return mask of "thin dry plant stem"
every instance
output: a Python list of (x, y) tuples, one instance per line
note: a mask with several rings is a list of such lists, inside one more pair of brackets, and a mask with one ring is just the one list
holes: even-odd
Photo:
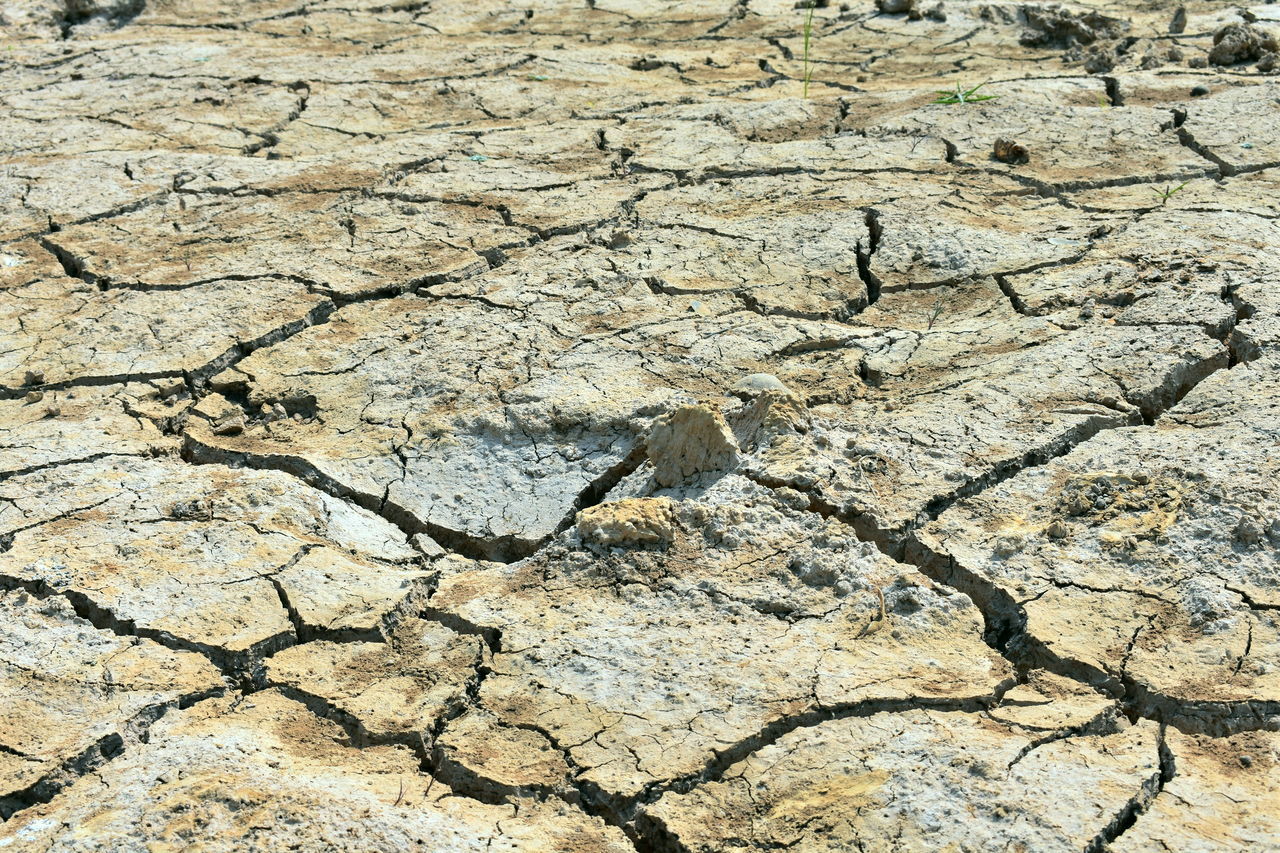
[(802, 96), (807, 99), (811, 77), (810, 50), (813, 16), (817, 4), (816, 0), (809, 1), (803, 33), (803, 83)]

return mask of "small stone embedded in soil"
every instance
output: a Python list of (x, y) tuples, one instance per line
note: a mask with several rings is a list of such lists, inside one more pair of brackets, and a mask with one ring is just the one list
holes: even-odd
[(910, 12), (915, 6), (915, 0), (876, 0), (877, 8), (882, 12), (888, 14), (900, 14)]
[(1011, 164), (1020, 164), (1028, 162), (1030, 158), (1027, 149), (1015, 141), (1003, 138), (997, 138), (994, 144), (993, 156), (999, 161)]

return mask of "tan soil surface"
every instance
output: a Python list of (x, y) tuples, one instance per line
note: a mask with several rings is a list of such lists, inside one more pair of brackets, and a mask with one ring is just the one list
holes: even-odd
[(123, 853), (185, 851), (897, 851), (1280, 851), (1280, 5), (1152, 1), (1072, 5), (940, 0), (732, 0), (0, 0), (0, 851)]

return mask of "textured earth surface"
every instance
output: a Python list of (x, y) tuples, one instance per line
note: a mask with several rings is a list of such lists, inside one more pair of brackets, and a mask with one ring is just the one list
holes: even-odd
[(1153, 0), (1074, 5), (950, 0), (707, 0), (0, 0), (0, 851), (887, 851), (1280, 851), (1280, 6)]

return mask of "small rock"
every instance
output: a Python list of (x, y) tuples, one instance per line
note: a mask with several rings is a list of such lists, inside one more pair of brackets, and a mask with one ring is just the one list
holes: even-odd
[(416, 549), (429, 559), (434, 560), (446, 556), (447, 552), (442, 546), (429, 536), (425, 534), (419, 533), (412, 537), (411, 541)]
[(857, 460), (858, 468), (865, 473), (886, 473), (889, 464), (882, 458), (870, 456), (864, 456)]
[(55, 418), (61, 415), (61, 409), (58, 405), (54, 404), (46, 407), (44, 415), (45, 418)]
[(162, 399), (167, 399), (176, 396), (184, 391), (186, 387), (182, 379), (178, 378), (162, 378), (153, 381), (152, 385), (156, 388), (158, 396)]
[(886, 14), (899, 14), (906, 13), (912, 10), (915, 5), (915, 0), (876, 0), (876, 4), (879, 11)]
[(994, 145), (993, 156), (998, 161), (1010, 164), (1024, 164), (1029, 162), (1029, 153), (1027, 148), (1013, 140), (1002, 138), (996, 138)]
[(778, 391), (790, 393), (789, 388), (774, 375), (765, 373), (755, 373), (744, 377), (734, 384), (731, 390), (735, 393), (753, 397), (768, 391)]
[(1049, 524), (1045, 531), (1047, 536), (1054, 539), (1065, 539), (1069, 534), (1069, 529), (1063, 521), (1056, 520)]
[(237, 413), (213, 422), (210, 430), (216, 435), (235, 435), (243, 432), (245, 425), (245, 419), (243, 414)]
[(282, 420), (288, 420), (290, 416), (282, 404), (278, 402), (272, 404), (263, 403), (260, 409), (260, 417), (263, 422), (269, 423)]
[(1268, 53), (1280, 51), (1280, 45), (1271, 33), (1248, 24), (1230, 24), (1218, 30), (1213, 37), (1214, 46), (1208, 55), (1208, 61), (1214, 65), (1227, 66), (1263, 58)]
[(1011, 535), (1009, 536), (1002, 536), (997, 539), (993, 547), (993, 551), (996, 556), (1006, 558), (1018, 553), (1024, 548), (1025, 542), (1021, 536)]
[(1242, 767), (1248, 768), (1253, 765), (1253, 758), (1247, 754), (1242, 754), (1237, 758)]
[(1205, 85), (1201, 84), (1191, 88), (1190, 95), (1193, 97), (1201, 97), (1210, 94), (1210, 88)]
[(1175, 12), (1169, 26), (1169, 32), (1173, 34), (1179, 34), (1185, 31), (1187, 23), (1187, 15), (1185, 7), (1180, 6)]
[(1088, 45), (1100, 39), (1117, 39), (1131, 28), (1127, 21), (1093, 12), (1076, 13), (1055, 5), (1042, 7), (1023, 6), (1027, 26), (1018, 39), (1023, 46), (1052, 46), (1071, 47), (1077, 45)]
[(1265, 530), (1259, 521), (1249, 516), (1242, 516), (1239, 521), (1234, 531), (1235, 540), (1246, 545), (1255, 545), (1260, 544), (1265, 535)]
[(217, 393), (211, 393), (200, 399), (193, 408), (194, 413), (203, 417), (213, 425), (239, 417), (243, 420), (243, 413), (238, 406)]
[(43, 371), (35, 370), (29, 370), (25, 372), (24, 379), (24, 384), (29, 386), (42, 384), (45, 379), (45, 375)]
[(1115, 66), (1117, 59), (1116, 55), (1111, 49), (1095, 47), (1090, 48), (1082, 66), (1089, 74), (1101, 74), (1112, 70)]
[(1140, 70), (1151, 70), (1158, 67), (1163, 64), (1163, 58), (1155, 52), (1153, 51), (1144, 54), (1139, 66)]
[(33, 403), (41, 401), (44, 397), (44, 391), (34, 390), (27, 393), (24, 398), (26, 403)]
[(175, 502), (168, 508), (168, 518), (179, 520), (206, 520), (212, 515), (211, 503), (206, 499), (200, 498), (193, 498)]
[(774, 494), (781, 503), (793, 509), (802, 511), (810, 508), (810, 499), (800, 491), (787, 487), (783, 486), (774, 489)]

